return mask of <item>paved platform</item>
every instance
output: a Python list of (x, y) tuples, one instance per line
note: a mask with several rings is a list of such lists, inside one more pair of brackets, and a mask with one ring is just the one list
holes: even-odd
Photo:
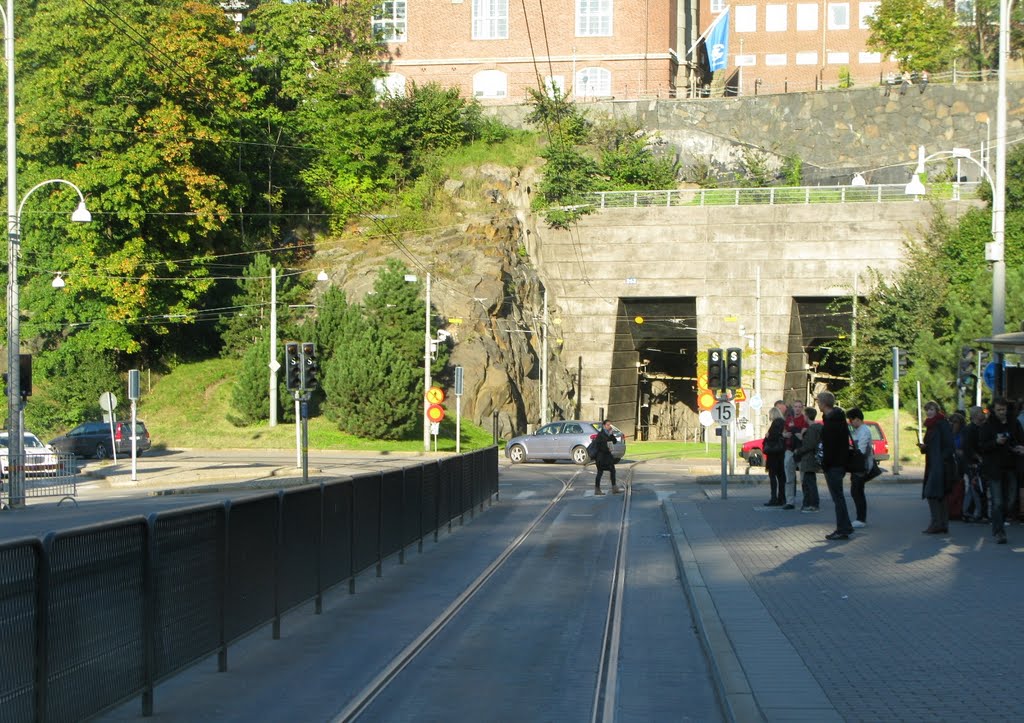
[(722, 500), (717, 487), (705, 486), (703, 496), (667, 498), (666, 508), (682, 532), (682, 557), (690, 556), (689, 590), (703, 606), (715, 665), (726, 689), (741, 706), (734, 720), (758, 720), (742, 714), (744, 684), (761, 715), (770, 721), (971, 721), (1024, 719), (1024, 700), (1019, 663), (1024, 647), (1017, 622), (1024, 611), (1024, 587), (1021, 583), (1024, 525), (1009, 527), (1009, 545), (995, 545), (987, 525), (951, 521), (950, 535), (923, 535), (929, 514), (917, 484), (868, 484), (868, 526), (844, 542), (827, 542), (823, 536), (835, 528), (834, 508), (823, 489), (822, 512), (810, 514), (765, 507), (766, 486), (730, 486), (728, 499)]

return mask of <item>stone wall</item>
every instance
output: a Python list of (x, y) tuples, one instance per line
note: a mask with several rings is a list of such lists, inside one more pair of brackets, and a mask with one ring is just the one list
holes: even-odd
[[(990, 138), (994, 143), (997, 90), (995, 81), (929, 85), (922, 93), (914, 86), (903, 97), (895, 90), (887, 97), (881, 87), (703, 100), (651, 100), (596, 103), (585, 106), (595, 115), (634, 119), (647, 128), (655, 130), (679, 148), (684, 167), (696, 160), (712, 160), (719, 168), (731, 168), (741, 159), (744, 149), (756, 149), (773, 156), (777, 164), (786, 156), (797, 156), (805, 163), (805, 184), (848, 183), (854, 172), (862, 171), (869, 183), (905, 183), (916, 161), (918, 145), (924, 145), (929, 153), (963, 146), (977, 150)], [(1024, 137), (1024, 83), (1008, 83), (1008, 140)], [(520, 125), (525, 113), (523, 106), (488, 109), (513, 124)], [(972, 179), (977, 178), (977, 169), (965, 163), (962, 171)]]

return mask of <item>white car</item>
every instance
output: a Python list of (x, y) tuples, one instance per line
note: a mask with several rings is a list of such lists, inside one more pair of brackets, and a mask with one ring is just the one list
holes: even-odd
[[(24, 431), (24, 452), (26, 456), (26, 467), (25, 472), (27, 476), (51, 476), (56, 474), (58, 469), (58, 455), (53, 448), (45, 444), (35, 435)], [(0, 431), (0, 476), (6, 478), (8, 474), (9, 460), (8, 453), (9, 435), (7, 431)]]

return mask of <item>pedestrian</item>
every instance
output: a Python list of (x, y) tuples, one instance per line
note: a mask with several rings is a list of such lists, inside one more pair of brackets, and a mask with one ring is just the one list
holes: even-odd
[(978, 445), (981, 456), (981, 472), (988, 488), (991, 505), (991, 516), (992, 532), (998, 544), (1006, 544), (1005, 521), (1008, 512), (1007, 507), (1012, 498), (1012, 486), (1016, 486), (1016, 456), (1024, 451), (1016, 432), (1017, 422), (1009, 418), (1007, 401), (1002, 398), (995, 398), (992, 403), (990, 414), (985, 424), (978, 431)]
[(794, 453), (801, 476), (803, 500), (801, 512), (819, 512), (820, 500), (816, 478), (816, 473), (818, 469), (817, 450), (821, 437), (822, 425), (814, 423), (817, 415), (817, 410), (812, 407), (806, 407), (804, 412), (808, 425), (802, 436), (800, 446)]
[(595, 495), (605, 495), (601, 488), (601, 480), (604, 472), (608, 471), (611, 482), (613, 495), (623, 491), (617, 486), (616, 479), (615, 461), (612, 449), (617, 440), (614, 428), (608, 419), (604, 420), (595, 440), (595, 455), (594, 459), (596, 464)]
[(947, 496), (946, 502), (948, 511), (949, 520), (962, 520), (962, 511), (965, 494), (965, 472), (964, 447), (966, 440), (966, 420), (964, 415), (960, 410), (950, 415), (948, 419), (953, 436), (954, 456), (954, 464), (955, 468), (953, 488)]
[(893, 71), (889, 71), (886, 77), (885, 82), (885, 87), (884, 96), (888, 98), (891, 94), (892, 87), (896, 84), (896, 76)]
[(929, 75), (927, 71), (921, 71), (919, 78), (919, 92), (922, 93), (924, 92), (928, 84), (929, 80)]
[(783, 435), (784, 421), (782, 417), (776, 417), (771, 423), (762, 444), (762, 448), (765, 456), (765, 465), (769, 478), (771, 493), (770, 500), (763, 506), (770, 507), (780, 507), (785, 505), (785, 480), (784, 459), (785, 447)]
[(864, 455), (865, 467), (862, 472), (851, 472), (851, 495), (855, 508), (855, 518), (852, 522), (853, 528), (862, 528), (866, 526), (866, 515), (867, 509), (865, 491), (867, 476), (874, 466), (873, 445), (870, 428), (865, 424), (862, 411), (856, 406), (847, 411), (846, 416), (852, 431), (850, 435), (854, 445)]
[(969, 410), (970, 420), (963, 433), (962, 461), (965, 472), (965, 492), (962, 511), (962, 518), (968, 522), (983, 522), (988, 520), (988, 503), (984, 478), (981, 473), (981, 458), (979, 446), (979, 435), (981, 427), (986, 423), (986, 416), (981, 406), (974, 406)]
[(945, 500), (946, 495), (951, 491), (955, 474), (955, 454), (952, 430), (937, 402), (929, 400), (924, 406), (926, 418), (924, 424), (926, 430), (922, 441), (918, 445), (920, 450), (925, 456), (925, 467), (921, 498), (927, 499), (931, 517), (929, 526), (922, 533), (927, 534), (948, 534), (948, 510)]
[(784, 428), (783, 435), (785, 447), (784, 460), (784, 469), (786, 485), (786, 492), (785, 496), (788, 501), (783, 505), (783, 509), (790, 510), (795, 508), (797, 468), (794, 453), (801, 443), (801, 437), (807, 427), (807, 421), (804, 415), (804, 402), (798, 400), (793, 403), (792, 407), (784, 420)]
[(773, 421), (777, 418), (785, 419), (788, 410), (788, 406), (785, 401), (780, 399), (775, 402), (772, 409), (769, 412), (769, 421)]
[(821, 434), (822, 466), (829, 491), (835, 507), (836, 529), (825, 537), (827, 541), (846, 540), (854, 533), (846, 503), (843, 487), (843, 482), (846, 472), (846, 465), (850, 447), (848, 426), (842, 409), (835, 407), (835, 397), (831, 392), (823, 391), (817, 395), (817, 403), (822, 415), (823, 427)]
[(909, 71), (904, 71), (901, 76), (900, 90), (899, 93), (901, 96), (905, 95), (907, 90), (911, 84), (911, 76)]

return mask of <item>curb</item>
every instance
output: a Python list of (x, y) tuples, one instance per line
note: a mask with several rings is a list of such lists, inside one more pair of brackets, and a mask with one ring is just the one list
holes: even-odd
[(726, 719), (731, 723), (762, 723), (766, 720), (756, 702), (747, 676), (730, 641), (698, 566), (696, 559), (679, 522), (675, 507), (671, 500), (667, 498), (662, 500), (662, 509), (669, 528), (678, 568), (702, 644), (707, 655), (719, 698), (722, 703)]

